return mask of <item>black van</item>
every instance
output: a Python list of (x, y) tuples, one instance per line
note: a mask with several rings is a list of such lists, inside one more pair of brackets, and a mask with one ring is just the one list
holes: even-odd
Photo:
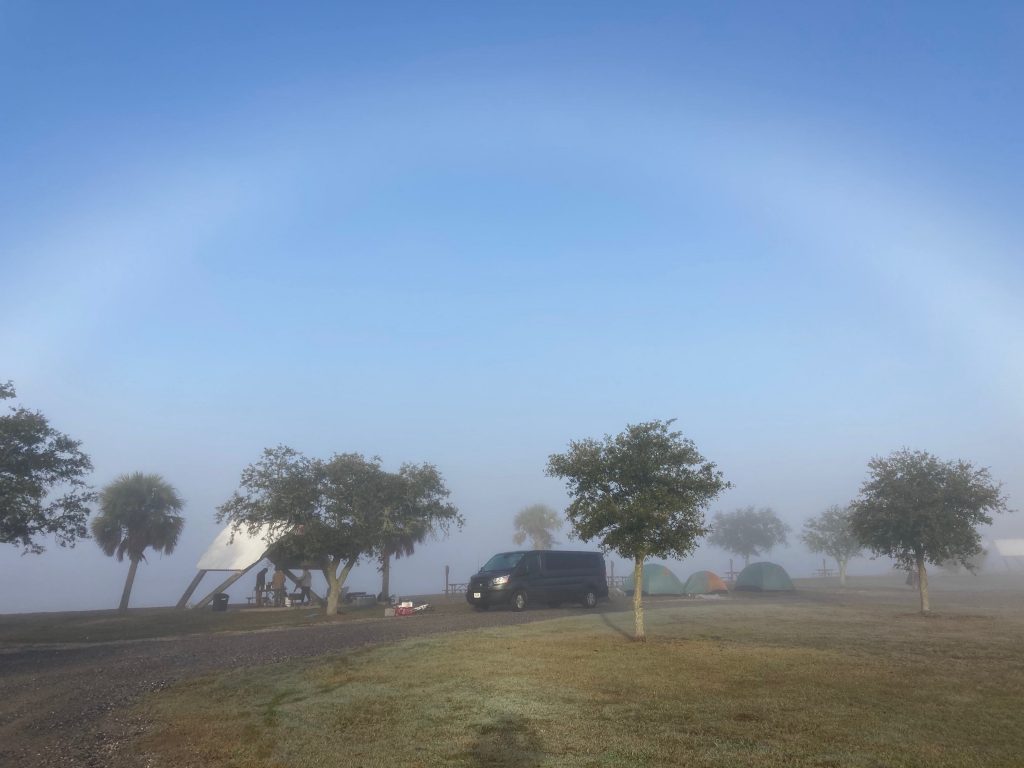
[(589, 608), (595, 607), (598, 599), (609, 596), (603, 555), (598, 552), (535, 550), (499, 553), (491, 558), (469, 582), (466, 595), (467, 602), (476, 609), (485, 610), (491, 606), (508, 603), (516, 611), (523, 611), (530, 603), (543, 604), (554, 607), (564, 602), (579, 602)]

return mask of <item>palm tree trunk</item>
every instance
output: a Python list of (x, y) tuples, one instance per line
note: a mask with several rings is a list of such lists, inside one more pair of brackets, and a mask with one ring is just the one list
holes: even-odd
[(131, 558), (129, 571), (127, 577), (123, 591), (119, 607), (119, 612), (126, 612), (128, 608), (130, 596), (139, 561), (138, 558)]
[(382, 554), (381, 558), (382, 572), (382, 588), (380, 600), (385, 603), (389, 603), (390, 587), (390, 554), (386, 549)]
[(634, 568), (634, 593), (633, 600), (635, 632), (634, 637), (634, 641), (645, 642), (646, 639), (642, 599), (643, 579), (643, 557), (636, 557)]

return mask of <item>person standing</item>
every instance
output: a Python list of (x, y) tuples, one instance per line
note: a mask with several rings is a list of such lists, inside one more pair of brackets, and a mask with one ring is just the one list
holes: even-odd
[(302, 605), (310, 602), (311, 583), (312, 579), (310, 570), (308, 568), (304, 568), (299, 583), (302, 595), (301, 600)]
[(256, 603), (256, 607), (262, 607), (265, 598), (266, 588), (266, 575), (269, 569), (265, 567), (257, 573), (255, 593)]
[(285, 604), (285, 576), (284, 571), (275, 566), (275, 570), (271, 584), (274, 596), (274, 603), (275, 607), (283, 607)]

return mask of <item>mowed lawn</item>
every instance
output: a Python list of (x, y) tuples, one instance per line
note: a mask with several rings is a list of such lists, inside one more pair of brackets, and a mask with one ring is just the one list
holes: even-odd
[(533, 624), (449, 635), (319, 658), (248, 669), (192, 681), (149, 698), (143, 711), (158, 724), (138, 746), (155, 766), (823, 766), (1024, 766), (1024, 603), (1020, 591), (934, 590), (935, 617), (919, 617), (909, 589), (802, 589), (794, 595), (650, 604), (647, 644), (630, 643), (631, 612), (609, 612)]

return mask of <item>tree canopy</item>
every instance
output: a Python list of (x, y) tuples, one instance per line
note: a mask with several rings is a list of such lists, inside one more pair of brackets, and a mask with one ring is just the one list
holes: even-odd
[(515, 530), (514, 543), (520, 547), (528, 538), (533, 549), (550, 549), (557, 543), (554, 538), (554, 532), (560, 529), (562, 525), (562, 519), (555, 510), (545, 504), (534, 504), (521, 509), (516, 515), (513, 522)]
[(883, 458), (875, 457), (868, 464), (869, 474), (851, 508), (851, 527), (864, 546), (876, 554), (892, 557), (897, 568), (917, 571), (922, 613), (929, 611), (926, 563), (940, 565), (946, 562), (956, 562), (968, 568), (982, 550), (978, 526), (992, 524), (990, 513), (1009, 511), (1000, 485), (991, 478), (989, 471), (962, 460), (944, 462), (928, 452), (903, 449)]
[(756, 509), (752, 505), (729, 513), (716, 513), (712, 519), (711, 532), (708, 541), (713, 545), (744, 558), (745, 564), (749, 564), (750, 557), (768, 553), (777, 546), (786, 544), (789, 526), (780, 520), (772, 509), (767, 507)]
[[(61, 547), (72, 547), (77, 540), (88, 536), (87, 522), (90, 511), (89, 505), (97, 496), (86, 484), (85, 477), (93, 469), (90, 460), (80, 449), (80, 443), (53, 428), (42, 413), (19, 407), (10, 407), (9, 412), (0, 417), (0, 542), (22, 547), (25, 552), (40, 553), (46, 549), (39, 538), (52, 535)], [(12, 399), (16, 395), (13, 383), (0, 383), (0, 400)]]
[(827, 555), (835, 559), (838, 565), (841, 585), (845, 585), (848, 560), (860, 555), (864, 548), (860, 540), (853, 531), (850, 524), (850, 509), (833, 505), (818, 516), (807, 521), (801, 538), (810, 551)]
[(159, 475), (136, 473), (121, 476), (104, 488), (100, 495), (100, 513), (92, 520), (91, 527), (94, 538), (104, 553), (121, 561), (127, 556), (131, 563), (119, 607), (122, 612), (127, 610), (138, 563), (145, 560), (145, 549), (152, 549), (166, 555), (174, 551), (184, 524), (184, 518), (179, 514), (184, 504), (176, 490)]
[[(683, 558), (695, 548), (697, 540), (706, 533), (704, 512), (708, 504), (729, 485), (715, 466), (701, 455), (692, 441), (670, 428), (675, 420), (656, 420), (630, 426), (614, 437), (606, 435), (602, 441), (591, 439), (571, 442), (567, 452), (549, 456), (546, 474), (565, 480), (571, 501), (566, 513), (576, 534), (584, 541), (596, 540), (602, 547), (634, 561), (635, 584), (642, 583), (643, 562), (648, 557)], [(645, 640), (641, 590), (634, 590), (635, 639)]]
[(404, 537), (424, 537), (433, 532), (446, 532), (450, 524), (461, 525), (462, 519), (456, 508), (447, 502), (448, 491), (439, 472), (430, 464), (405, 464), (396, 474), (383, 470), (380, 457), (367, 458), (357, 453), (336, 454), (326, 460), (310, 458), (286, 446), (265, 449), (262, 458), (242, 471), (239, 490), (217, 510), (217, 519), (254, 534), (266, 524), (272, 541), (271, 558), (314, 565), (323, 572), (329, 586), (325, 610), (332, 615), (336, 612), (341, 590), (352, 568), (365, 556), (380, 556)]

